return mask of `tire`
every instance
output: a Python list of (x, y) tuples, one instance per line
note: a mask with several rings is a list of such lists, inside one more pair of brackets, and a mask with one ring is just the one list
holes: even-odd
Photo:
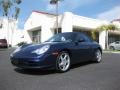
[(112, 46), (110, 46), (110, 50), (114, 50), (116, 49)]
[(94, 60), (96, 63), (100, 63), (102, 58), (102, 54), (100, 50), (98, 49), (95, 51)]
[(4, 48), (8, 48), (8, 46), (4, 46)]
[(70, 65), (71, 61), (69, 53), (68, 53), (64, 51), (60, 53), (57, 58), (56, 63), (56, 70), (59, 72), (65, 72), (69, 70), (70, 69)]

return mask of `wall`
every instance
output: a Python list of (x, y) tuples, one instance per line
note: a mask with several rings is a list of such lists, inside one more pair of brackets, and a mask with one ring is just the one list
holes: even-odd
[[(25, 34), (27, 42), (31, 43), (32, 41), (30, 37), (31, 37), (31, 33), (29, 33), (33, 30), (35, 30), (35, 28), (41, 28), (41, 41), (43, 42), (49, 38), (49, 37), (53, 36), (54, 32), (54, 30), (56, 27), (56, 17), (55, 15), (51, 15), (47, 13), (32, 12), (32, 13), (28, 19), (25, 24), (25, 28), (26, 36)], [(81, 28), (83, 29), (92, 30), (99, 26), (103, 25), (104, 24), (109, 24), (109, 22), (95, 19), (85, 17), (76, 15), (72, 14), (74, 13), (69, 12), (65, 12), (64, 14), (58, 16), (59, 29), (60, 27), (62, 30), (62, 32), (71, 32), (73, 31), (73, 27), (76, 27), (81, 29)], [(99, 37), (99, 42), (103, 49), (105, 48), (105, 36), (106, 36), (105, 32), (100, 32)]]
[(2, 38), (7, 39), (8, 44), (12, 45), (13, 46), (20, 42), (21, 42), (21, 38), (22, 34), (23, 34), (21, 30), (18, 30), (17, 25), (17, 21), (13, 19), (9, 19), (9, 20), (6, 18), (1, 17), (0, 19), (2, 24), (3, 24), (1, 28), (0, 29), (0, 38), (2, 39), (4, 39)]
[(75, 15), (73, 15), (73, 25), (76, 26), (80, 26), (81, 27), (93, 29), (103, 24), (108, 24), (109, 22), (96, 19), (89, 18), (81, 16)]

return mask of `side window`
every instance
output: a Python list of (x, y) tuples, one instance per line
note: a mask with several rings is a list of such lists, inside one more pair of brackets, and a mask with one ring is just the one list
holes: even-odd
[(78, 34), (77, 39), (78, 41), (82, 41), (86, 42), (86, 37), (85, 39), (84, 35), (80, 34)]
[(83, 36), (87, 42), (93, 42), (93, 41), (89, 36), (85, 35), (83, 35)]

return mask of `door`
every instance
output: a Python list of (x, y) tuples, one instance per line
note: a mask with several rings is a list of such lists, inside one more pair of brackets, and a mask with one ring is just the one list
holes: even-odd
[(81, 35), (78, 35), (76, 40), (74, 50), (75, 52), (74, 56), (75, 55), (76, 62), (82, 62), (90, 60), (91, 56), (92, 56), (91, 52), (92, 48), (92, 44), (88, 38), (88, 37), (85, 36), (80, 34)]

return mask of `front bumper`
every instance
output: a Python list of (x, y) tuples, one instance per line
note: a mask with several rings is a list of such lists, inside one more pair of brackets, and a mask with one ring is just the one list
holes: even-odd
[(12, 66), (13, 65), (20, 68), (27, 69), (55, 69), (56, 67), (56, 59), (57, 57), (51, 54), (44, 54), (46, 55), (42, 55), (38, 57), (22, 57), (24, 56), (19, 57), (11, 56), (10, 60), (11, 59)]
[(8, 47), (7, 44), (0, 44), (0, 48), (7, 48)]

